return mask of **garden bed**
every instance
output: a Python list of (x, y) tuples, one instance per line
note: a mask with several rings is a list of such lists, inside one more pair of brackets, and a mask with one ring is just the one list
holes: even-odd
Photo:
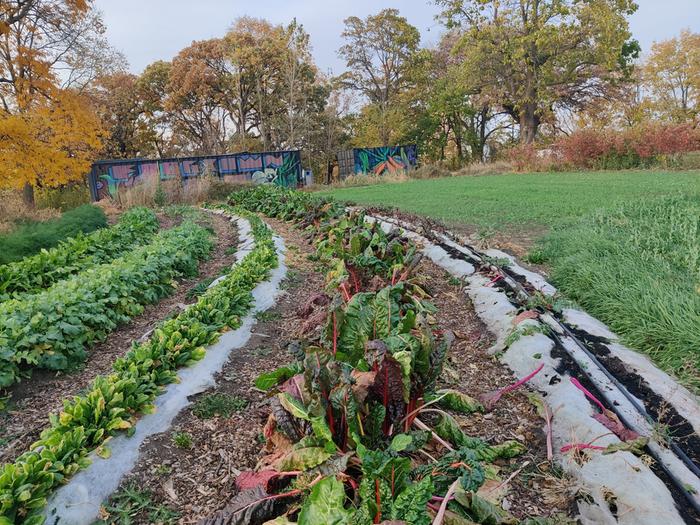
[[(131, 347), (133, 341), (137, 341), (160, 321), (180, 311), (186, 303), (190, 303), (196, 298), (191, 294), (203, 286), (199, 283), (205, 283), (221, 275), (234, 262), (237, 239), (237, 231), (229, 221), (218, 215), (211, 215), (211, 224), (215, 232), (216, 242), (212, 255), (200, 263), (198, 276), (180, 280), (175, 292), (154, 304), (146, 306), (144, 312), (118, 328), (89, 351), (87, 360), (80, 367), (63, 372), (37, 370), (28, 378), (4, 391), (7, 407), (0, 414), (0, 461), (5, 462), (12, 461), (36, 439), (47, 423), (47, 413), (59, 411), (63, 399), (72, 397), (88, 386), (95, 376), (109, 372), (116, 358), (125, 354)], [(160, 215), (159, 220), (162, 227), (173, 227), (180, 223), (179, 218)]]
[[(225, 506), (236, 492), (236, 477), (242, 471), (254, 469), (261, 457), (261, 431), (269, 413), (268, 396), (254, 387), (255, 377), (292, 359), (286, 347), (296, 340), (305, 321), (299, 314), (300, 306), (324, 287), (323, 269), (309, 259), (315, 251), (298, 229), (283, 222), (266, 218), (277, 234), (284, 238), (287, 251), (288, 277), (283, 286), (287, 292), (275, 308), (260, 317), (252, 338), (244, 347), (233, 353), (217, 379), (216, 387), (193, 398), (193, 404), (176, 419), (171, 429), (148, 440), (142, 448), (136, 469), (122, 482), (120, 490), (105, 506), (104, 523), (121, 523), (131, 518), (136, 523), (147, 523), (156, 515), (167, 518), (168, 522), (195, 523)], [(544, 435), (536, 409), (525, 393), (516, 392), (487, 415), (476, 413), (460, 420), (466, 433), (497, 443), (514, 439), (527, 443), (527, 452), (522, 456), (501, 462), (501, 476), (505, 479), (512, 472), (519, 471), (498, 497), (505, 497), (505, 504), (517, 518), (570, 512), (573, 500), (568, 480), (547, 461)], [(445, 372), (438, 386), (454, 388), (474, 396), (513, 382), (512, 373), (486, 353), (492, 340), (472, 309), (464, 302), (460, 282), (450, 278), (433, 263), (425, 261), (416, 269), (439, 312), (440, 329), (453, 330), (456, 336)], [(237, 407), (217, 416), (215, 409), (226, 405), (226, 400)], [(213, 406), (211, 414), (204, 409)]]

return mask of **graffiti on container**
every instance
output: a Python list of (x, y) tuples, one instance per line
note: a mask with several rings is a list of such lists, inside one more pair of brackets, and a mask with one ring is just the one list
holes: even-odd
[(172, 181), (179, 180), (185, 187), (190, 179), (208, 175), (236, 182), (252, 181), (256, 183), (269, 183), (287, 187), (296, 187), (303, 184), (300, 150), (287, 151), (231, 154), (181, 158), (153, 159), (125, 159), (103, 160), (95, 163), (89, 176), (90, 187), (93, 200), (100, 200), (104, 198), (116, 198), (121, 190), (130, 188), (146, 180)]
[(404, 146), (391, 146), (371, 148), (359, 148), (354, 150), (355, 170), (355, 174), (366, 174), (383, 175), (387, 173), (393, 173), (413, 168), (417, 165), (417, 150), (415, 145), (406, 145)]

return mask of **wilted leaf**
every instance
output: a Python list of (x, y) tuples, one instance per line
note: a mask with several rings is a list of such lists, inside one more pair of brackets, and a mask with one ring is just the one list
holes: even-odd
[(238, 490), (241, 491), (251, 489), (258, 487), (263, 487), (267, 492), (269, 489), (269, 482), (280, 474), (274, 470), (264, 470), (259, 472), (249, 471), (244, 471), (239, 474), (235, 480)]
[(612, 432), (620, 439), (623, 441), (632, 441), (638, 438), (639, 434), (625, 427), (623, 423), (619, 419), (613, 412), (607, 410), (603, 413), (593, 414), (593, 418)]
[(261, 486), (256, 488), (240, 492), (231, 501), (225, 508), (210, 517), (200, 521), (199, 525), (248, 525), (252, 523), (262, 523), (274, 517), (282, 512), (287, 503), (286, 498), (282, 497), (271, 497)]
[(441, 399), (436, 403), (440, 406), (462, 413), (467, 414), (475, 412), (484, 412), (484, 407), (480, 402), (474, 398), (455, 389), (443, 389), (435, 392), (435, 396)]
[(282, 472), (295, 471), (303, 471), (318, 466), (329, 458), (332, 454), (328, 452), (322, 447), (305, 447), (290, 451), (288, 454), (281, 458), (277, 464), (277, 469)]

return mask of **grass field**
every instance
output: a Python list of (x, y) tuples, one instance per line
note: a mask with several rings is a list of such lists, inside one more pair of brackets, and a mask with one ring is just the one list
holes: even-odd
[(659, 366), (672, 373), (693, 390), (700, 393), (700, 172), (596, 172), (588, 173), (532, 174), (435, 179), (339, 189), (327, 192), (337, 198), (364, 204), (395, 206), (404, 210), (437, 218), (449, 223), (505, 232), (533, 230), (540, 236), (531, 254), (550, 267), (552, 280), (565, 295), (608, 324), (631, 346), (647, 353)]
[(437, 218), (449, 223), (458, 223), (492, 229), (505, 228), (550, 227), (570, 219), (579, 217), (600, 207), (622, 202), (678, 193), (700, 195), (700, 172), (593, 172), (514, 174), (493, 176), (440, 178), (360, 187), (341, 188), (324, 192), (340, 199), (365, 204), (399, 207), (404, 210)]

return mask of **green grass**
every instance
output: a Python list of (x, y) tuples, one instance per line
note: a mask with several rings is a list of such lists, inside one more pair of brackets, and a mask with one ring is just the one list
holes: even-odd
[(172, 436), (172, 440), (175, 446), (179, 448), (186, 449), (191, 449), (193, 446), (193, 439), (192, 435), (187, 432), (174, 432)]
[(31, 222), (20, 225), (8, 234), (0, 235), (0, 265), (15, 261), (34, 254), (43, 249), (47, 249), (57, 245), (62, 240), (76, 235), (81, 232), (88, 233), (107, 225), (106, 217), (101, 208), (91, 205), (84, 205), (66, 212), (59, 218), (41, 222)]
[(139, 523), (151, 523), (163, 525), (175, 524), (179, 518), (179, 514), (169, 507), (162, 504), (158, 504), (153, 501), (153, 496), (150, 491), (140, 489), (134, 483), (124, 487), (112, 496), (109, 501), (103, 507), (104, 518), (97, 521), (93, 524), (128, 525)]
[(598, 211), (572, 225), (557, 227), (542, 241), (542, 255), (551, 268), (553, 281), (565, 295), (576, 301), (592, 314), (605, 322), (632, 347), (645, 351), (661, 367), (673, 373), (694, 390), (700, 391), (700, 196), (660, 198), (650, 202), (641, 201), (629, 203), (613, 209)]
[(337, 198), (367, 205), (394, 206), (403, 210), (440, 219), (449, 223), (458, 223), (496, 229), (508, 228), (550, 227), (563, 221), (579, 217), (600, 207), (611, 205), (619, 201), (626, 201), (678, 193), (700, 195), (700, 172), (679, 172), (622, 171), (618, 172), (590, 172), (511, 174), (493, 176), (440, 178), (358, 187), (341, 188), (322, 192)]
[(222, 393), (206, 394), (199, 398), (196, 402), (192, 410), (193, 414), (200, 419), (210, 419), (214, 417), (222, 417), (226, 418), (231, 416), (234, 412), (238, 412), (245, 409), (248, 405), (248, 401), (240, 396), (234, 396)]
[(463, 224), (505, 233), (536, 229), (539, 239), (529, 255), (530, 262), (547, 264), (551, 270), (551, 279), (563, 294), (609, 325), (631, 347), (647, 353), (660, 367), (674, 375), (696, 392), (700, 392), (700, 172), (628, 172), (624, 171), (512, 175), (434, 179), (330, 190), (334, 197), (359, 203), (399, 207), (404, 210), (441, 219), (448, 223)]

